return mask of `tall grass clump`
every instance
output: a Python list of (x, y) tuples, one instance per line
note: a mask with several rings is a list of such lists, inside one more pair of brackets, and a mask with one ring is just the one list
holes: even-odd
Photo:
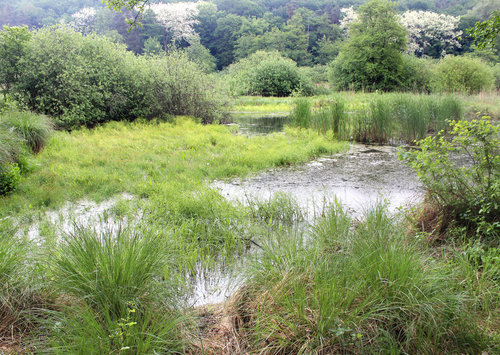
[(428, 107), (426, 105), (427, 101), (430, 105), (429, 108), (433, 107), (433, 100), (425, 100), (425, 96), (407, 95), (402, 94), (395, 98), (395, 114), (401, 126), (401, 135), (406, 141), (411, 142), (417, 139), (421, 139), (427, 134), (428, 126), (430, 120)]
[(425, 255), (414, 241), (406, 236), (398, 218), (389, 216), (384, 206), (380, 205), (367, 213), (365, 220), (355, 227), (344, 211), (335, 206), (315, 227), (313, 237), (306, 242), (299, 236), (280, 237), (264, 246), (263, 254), (250, 273), (250, 279), (235, 301), (235, 308), (243, 322), (240, 332), (247, 340), (250, 351), (257, 349), (270, 353), (370, 353), (374, 352), (439, 353), (456, 350), (467, 351), (477, 344), (467, 345), (460, 342), (459, 335), (467, 327), (461, 314), (462, 295), (453, 289), (449, 269), (446, 265)]
[(297, 201), (292, 196), (279, 192), (267, 200), (262, 200), (252, 197), (247, 197), (247, 203), (250, 209), (250, 213), (253, 218), (264, 222), (269, 225), (273, 224), (280, 225), (290, 226), (297, 222), (303, 221), (304, 217), (303, 213)]
[(140, 233), (123, 228), (114, 231), (110, 230), (100, 233), (87, 229), (78, 229), (72, 234), (65, 235), (52, 263), (52, 268), (55, 285), (61, 294), (69, 298), (71, 305), (55, 316), (61, 326), (50, 326), (49, 330), (54, 340), (53, 349), (64, 353), (71, 352), (82, 353), (86, 352), (105, 353), (124, 351), (128, 353), (152, 353), (168, 349), (172, 351), (179, 350), (179, 317), (172, 305), (166, 281), (162, 281), (167, 261), (162, 242), (159, 236), (147, 231)]
[[(0, 220), (0, 334), (0, 341), (3, 339), (9, 339), (9, 343), (13, 345), (19, 345), (23, 343), (27, 334), (34, 329), (36, 322), (36, 314), (47, 306), (47, 301), (40, 292), (38, 276), (34, 273), (36, 261), (30, 251), (30, 244), (16, 235), (16, 227), (6, 220)], [(29, 259), (30, 263), (25, 262)]]
[(347, 120), (348, 118), (345, 107), (345, 103), (340, 97), (334, 97), (332, 100), (320, 101), (315, 109), (313, 113), (311, 126), (320, 133), (325, 134), (329, 131), (332, 131), (335, 136), (340, 139), (344, 139), (348, 137), (347, 124), (348, 124)]
[(312, 105), (310, 101), (306, 98), (298, 98), (295, 102), (293, 112), (291, 117), (291, 121), (294, 126), (302, 128), (309, 128), (311, 124), (312, 114)]
[(39, 153), (45, 146), (49, 137), (53, 130), (53, 125), (51, 119), (44, 115), (40, 115), (30, 112), (21, 112), (11, 111), (3, 113), (0, 117), (0, 126), (5, 129), (9, 128), (18, 134), (33, 153)]

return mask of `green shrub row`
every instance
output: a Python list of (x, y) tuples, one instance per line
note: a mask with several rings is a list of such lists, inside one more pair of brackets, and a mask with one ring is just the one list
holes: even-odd
[[(478, 93), (484, 90), (490, 90), (498, 86), (495, 81), (498, 78), (497, 69), (488, 65), (480, 59), (466, 56), (448, 56), (438, 62), (432, 60), (419, 58), (405, 54), (399, 76), (393, 90), (407, 91), (428, 93), (433, 92), (439, 93), (444, 92), (456, 92), (470, 94)], [(346, 77), (343, 71), (338, 67), (342, 64), (335, 61), (329, 64), (328, 77), (330, 84), (338, 90), (354, 89), (358, 90), (363, 89), (371, 91), (377, 88), (375, 87), (364, 86), (357, 82), (355, 78)]]
[(210, 78), (193, 62), (189, 61), (186, 54), (179, 52), (172, 52), (168, 55), (138, 57), (127, 51), (124, 45), (113, 43), (109, 39), (95, 35), (84, 36), (67, 27), (58, 26), (43, 28), (33, 32), (24, 43), (23, 55), (17, 58), (15, 80), (12, 86), (11, 93), (23, 106), (33, 111), (55, 117), (57, 124), (64, 128), (69, 129), (83, 125), (90, 127), (109, 121), (161, 118), (170, 115), (188, 115), (197, 117), (208, 123), (221, 118), (223, 114), (224, 99), (215, 88), (216, 82)]

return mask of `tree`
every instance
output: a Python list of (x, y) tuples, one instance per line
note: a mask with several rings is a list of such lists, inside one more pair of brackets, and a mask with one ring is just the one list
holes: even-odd
[(13, 84), (16, 82), (19, 75), (19, 62), (26, 52), (26, 46), (31, 37), (31, 34), (26, 26), (22, 27), (12, 27), (4, 26), (2, 31), (0, 33), (0, 85), (3, 86), (4, 97), (9, 92)]
[(462, 33), (458, 28), (460, 18), (428, 11), (407, 11), (400, 16), (402, 24), (407, 28), (409, 35), (408, 53), (420, 57), (429, 57), (438, 58), (443, 57), (448, 54), (453, 50), (460, 47), (459, 37)]
[(349, 36), (342, 50), (337, 58), (333, 63), (332, 79), (337, 87), (345, 89), (351, 87), (357, 89), (386, 90), (394, 90), (400, 85), (403, 68), (403, 58), (402, 54), (406, 47), (406, 30), (398, 21), (393, 4), (387, 0), (372, 0), (359, 8), (359, 20), (352, 22), (349, 29)]
[(476, 23), (475, 27), (467, 31), (474, 39), (475, 44), (480, 48), (484, 48), (490, 46), (494, 46), (496, 39), (500, 33), (500, 11), (493, 11), (489, 20), (484, 21)]

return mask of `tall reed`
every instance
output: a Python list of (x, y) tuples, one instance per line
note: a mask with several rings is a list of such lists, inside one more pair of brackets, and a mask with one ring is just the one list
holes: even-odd
[(311, 123), (312, 113), (312, 105), (310, 101), (306, 98), (298, 98), (295, 102), (293, 111), (291, 119), (292, 124), (297, 127), (305, 128), (309, 128)]

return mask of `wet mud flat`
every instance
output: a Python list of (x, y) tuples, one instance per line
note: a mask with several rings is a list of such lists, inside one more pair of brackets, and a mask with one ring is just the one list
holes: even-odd
[(417, 203), (423, 198), (424, 190), (418, 181), (415, 172), (397, 159), (397, 148), (392, 146), (382, 146), (358, 144), (352, 144), (348, 152), (319, 158), (301, 166), (274, 169), (249, 178), (230, 181), (215, 181), (212, 186), (228, 199), (246, 203), (249, 198), (268, 199), (278, 192), (286, 193), (295, 199), (306, 213), (310, 220), (321, 214), (323, 208), (336, 199), (342, 204), (356, 217), (361, 216), (365, 210), (379, 201), (388, 201), (390, 211)]

